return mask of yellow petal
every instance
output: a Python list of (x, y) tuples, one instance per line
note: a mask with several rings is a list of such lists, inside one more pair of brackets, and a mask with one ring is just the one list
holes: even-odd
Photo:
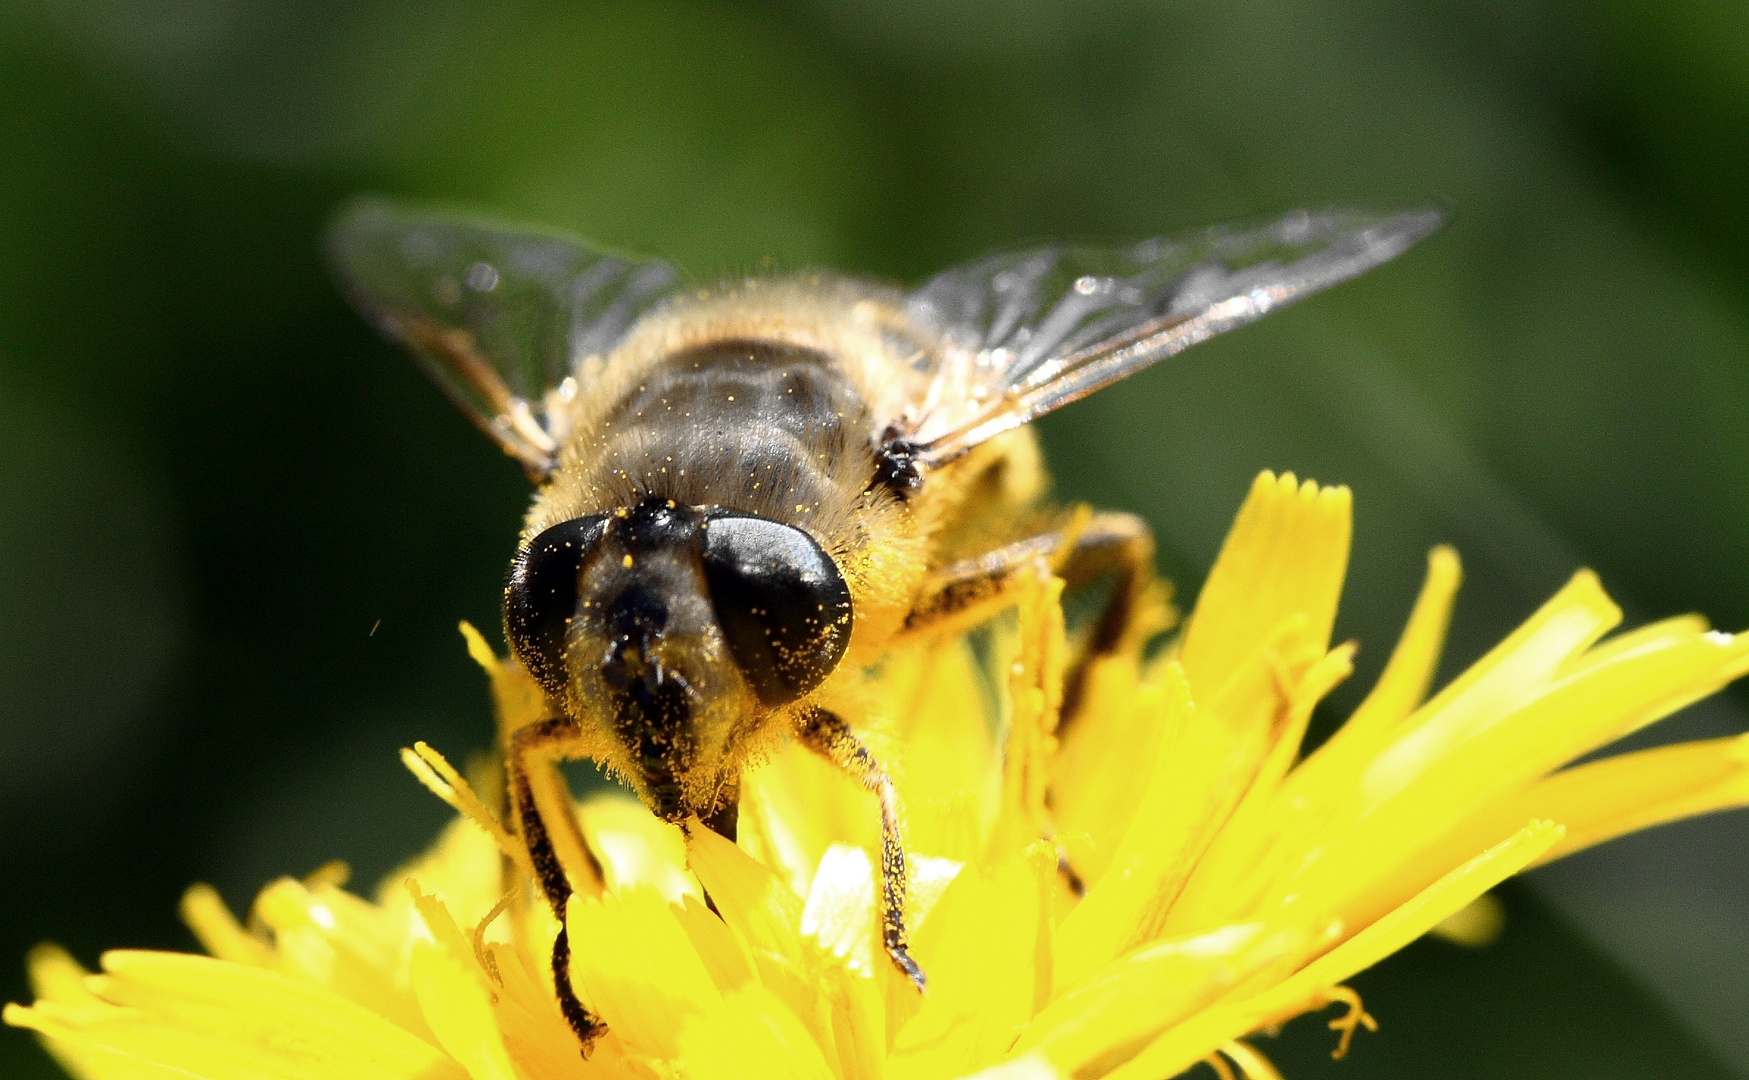
[(725, 997), (718, 1006), (687, 1018), (679, 1040), (683, 1074), (691, 1080), (836, 1080), (820, 1049), (801, 1022), (770, 994), (755, 986)]
[(698, 884), (686, 870), (684, 837), (677, 826), (660, 820), (635, 799), (618, 795), (605, 795), (590, 799), (579, 811), (580, 821), (600, 859), (608, 888), (623, 890), (643, 886), (653, 888), (669, 901), (677, 903), (685, 896), (699, 897)]
[(517, 1080), (485, 990), (460, 960), (436, 943), (416, 942), (412, 948), (411, 971), (414, 990), (427, 1022), (442, 1047), (465, 1068), (471, 1080)]
[(668, 902), (652, 887), (642, 886), (622, 891), (608, 891), (599, 898), (572, 896), (567, 918), (572, 946), (572, 977), (583, 1000), (595, 1009), (618, 1037), (639, 1050), (661, 1059), (675, 1056), (681, 1019), (719, 1004), (722, 995)]
[[(1561, 765), (1719, 687), (1749, 667), (1749, 639), (1712, 634), (1649, 638), (1635, 648), (1616, 652), (1603, 662), (1576, 664), (1543, 693), (1500, 718), (1471, 715), (1460, 697), (1449, 704), (1460, 719), (1449, 725), (1441, 718), (1427, 722), (1448, 731), (1407, 753), (1388, 751), (1362, 775), (1363, 804), (1375, 779), (1394, 796), (1368, 809), (1361, 820), (1334, 839), (1321, 862), (1287, 888), (1310, 895), (1331, 888), (1354, 899), (1343, 908), (1349, 918), (1364, 921), (1415, 888), (1474, 848), (1465, 823), (1488, 820), (1487, 808), (1524, 790)], [(1405, 788), (1402, 776), (1379, 777), (1390, 768), (1414, 774), (1414, 782)]]
[(1353, 644), (1335, 648), (1306, 672), (1293, 689), (1287, 710), (1287, 721), (1239, 805), (1225, 821), (1169, 911), (1154, 913), (1141, 929), (1144, 936), (1155, 936), (1168, 926), (1189, 927), (1218, 924), (1223, 918), (1237, 918), (1267, 887), (1270, 877), (1261, 854), (1279, 833), (1282, 815), (1274, 797), (1296, 756), (1315, 706), (1352, 671)]
[(776, 869), (797, 895), (807, 895), (824, 852), (835, 843), (872, 847), (878, 845), (879, 811), (875, 796), (818, 755), (792, 741), (777, 750), (765, 766), (752, 769), (744, 775), (740, 816), (741, 843), (757, 858)]
[(1258, 476), (1227, 537), (1199, 597), (1185, 631), (1180, 660), (1200, 700), (1212, 701), (1264, 637), (1284, 620), (1296, 615), (1305, 616), (1308, 637), (1315, 647), (1314, 658), (1326, 652), (1347, 563), (1351, 531), (1351, 495), (1346, 487), (1321, 488), (1311, 480), (1299, 485), (1291, 473), (1278, 478), (1266, 471)]
[(1493, 894), (1484, 894), (1434, 926), (1429, 935), (1463, 946), (1473, 948), (1485, 947), (1498, 939), (1505, 922), (1505, 911), (1500, 901)]
[(410, 879), (417, 879), (426, 890), (442, 896), (449, 909), (465, 924), (471, 924), (488, 914), (503, 894), (502, 854), (492, 838), (465, 817), (459, 816), (446, 825), (433, 845), (422, 855), (403, 864), (384, 878), (373, 899), (396, 925), (412, 926), (411, 898), (404, 884)]
[[(1633, 754), (1639, 760), (1599, 763), (1595, 772), (1575, 777), (1554, 790), (1534, 790), (1526, 801), (1562, 815), (1560, 820), (1572, 822), (1569, 836), (1545, 857), (1547, 861), (1628, 833), (1686, 818), (1749, 805), (1749, 748), (1740, 736), (1723, 746), (1698, 746), (1688, 749), (1671, 748), (1668, 760), (1653, 763)], [(1698, 784), (1694, 758), (1705, 758), (1712, 764), (1722, 757), (1729, 759), (1725, 767)], [(1689, 788), (1671, 793), (1658, 782), (1666, 772), (1688, 771)], [(1600, 795), (1620, 790), (1619, 805), (1611, 806)], [(1675, 760), (1692, 754), (1690, 761)]]
[(998, 863), (1025, 849), (1046, 831), (1045, 806), (1050, 760), (1056, 745), (1054, 736), (1062, 694), (1062, 670), (1065, 656), (1064, 625), (1060, 602), (1063, 585), (1041, 562), (1026, 578), (1018, 599), (1014, 653), (1002, 667), (1009, 672), (1000, 809), (986, 846), (985, 858)]
[(62, 948), (51, 944), (42, 944), (32, 949), (27, 959), (27, 964), (32, 991), (40, 999), (70, 1006), (88, 1005), (102, 1007), (101, 1001), (90, 992), (88, 985), (89, 973)]
[(822, 996), (833, 1012), (828, 1022), (845, 1071), (866, 1071), (883, 1057), (887, 1042), (889, 983), (892, 969), (877, 941), (876, 879), (873, 862), (862, 848), (835, 844), (823, 856), (806, 900), (799, 929), (831, 961), (822, 965)]
[(1156, 676), (1145, 681), (1135, 657), (1115, 656), (1093, 662), (1084, 680), (1083, 707), (1066, 733), (1053, 768), (1053, 814), (1059, 840), (1072, 847), (1075, 834), (1085, 835), (1087, 842), (1075, 851), (1074, 868), (1085, 884), (1092, 887), (1102, 878), (1144, 795), (1152, 773), (1134, 763), (1156, 761), (1162, 740), (1167, 737), (1166, 679)]
[(1425, 773), (1480, 738), (1507, 725), (1520, 709), (1544, 693), (1556, 671), (1618, 622), (1621, 614), (1590, 573), (1582, 571), (1532, 618), (1417, 713), (1406, 730), (1369, 763), (1360, 776), (1361, 795), (1367, 807), (1377, 807), (1422, 778)]
[(1591, 647), (1562, 666), (1561, 674), (1569, 676), (1577, 674), (1587, 668), (1646, 649), (1684, 641), (1709, 634), (1712, 628), (1706, 620), (1696, 615), (1690, 614), (1664, 619), (1633, 630), (1622, 632)]
[(501, 733), (506, 733), (546, 718), (548, 714), (545, 692), (521, 667), (512, 661), (498, 657), (476, 628), (466, 621), (459, 623), (471, 658), (485, 670), (489, 677)]
[[(1272, 847), (1258, 855), (1259, 874), (1275, 875), (1272, 894), (1320, 898), (1334, 912), (1354, 921), (1367, 922), (1436, 879), (1440, 871), (1478, 848), (1434, 849), (1432, 845), (1467, 814), (1536, 778), (1589, 746), (1575, 727), (1594, 732), (1615, 727), (1607, 701), (1549, 712), (1548, 702), (1558, 671), (1618, 620), (1619, 613), (1590, 574), (1582, 573), (1496, 649), (1395, 729), (1371, 759), (1335, 756), (1321, 768), (1322, 748), (1289, 777), (1276, 797), (1281, 816)], [(1404, 862), (1421, 858), (1419, 875), (1407, 874)]]
[(1556, 773), (1515, 797), (1504, 801), (1464, 827), (1470, 835), (1498, 829), (1500, 822), (1530, 816), (1558, 821), (1567, 827), (1567, 835), (1542, 858), (1543, 863), (1621, 835), (1688, 817), (1749, 804), (1749, 736), (1735, 736), (1673, 745), (1614, 756)]
[(1055, 887), (1056, 859), (1053, 848), (1037, 843), (1024, 855), (986, 873), (970, 867), (959, 874), (913, 939), (913, 954), (929, 975), (929, 989), (917, 1014), (900, 1029), (892, 1051), (896, 1067), (917, 1078), (954, 1078), (1002, 1055), (1049, 995), (1051, 902)]
[(992, 1065), (968, 1076), (964, 1080), (1062, 1080), (1067, 1074), (1059, 1072), (1043, 1054), (1029, 1053), (1017, 1058)]
[(255, 913), (274, 933), (277, 969), (325, 986), (428, 1041), (431, 1035), (405, 977), (406, 924), (391, 914), (329, 884), (312, 891), (295, 879), (282, 878), (266, 887), (256, 898)]
[[(0, 1014), (5, 1023), (21, 1027), (35, 1027), (27, 1018), (40, 1013), (45, 1004), (51, 1005), (65, 1017), (100, 1016), (114, 1009), (91, 994), (86, 985), (89, 973), (61, 948), (51, 944), (41, 944), (30, 950), (27, 960), (31, 988), (39, 1001), (34, 1010), (8, 1003)], [(67, 1073), (78, 1080), (86, 1080), (99, 1075), (84, 1063), (87, 1055), (76, 1050), (72, 1044), (43, 1036), (39, 1041)]]
[(104, 955), (105, 975), (93, 981), (97, 995), (117, 1007), (98, 1014), (61, 1011), (50, 1001), (28, 1009), (8, 1008), (7, 1021), (37, 1030), (69, 1046), (94, 1078), (191, 1078), (221, 1080), (467, 1080), (464, 1070), (443, 1052), (363, 1008), (321, 988), (266, 970), (198, 956), (141, 952), (114, 952)]
[(1105, 967), (1089, 981), (1049, 1004), (1016, 1044), (1016, 1051), (1036, 1050), (1066, 1074), (1099, 1075), (1104, 1057), (1125, 1053), (1224, 994), (1238, 982), (1304, 945), (1304, 934), (1271, 930), (1265, 923), (1257, 922), (1227, 926), (1187, 938), (1152, 943)]
[(873, 865), (866, 851), (859, 847), (834, 845), (825, 852), (808, 894), (800, 924), (800, 932), (855, 972), (868, 973), (873, 971), (877, 916), (877, 886)]
[(742, 852), (735, 844), (708, 829), (693, 829), (687, 837), (688, 861), (726, 924), (756, 953), (773, 954), (792, 964), (802, 963), (803, 955), (798, 929), (802, 919), (803, 901), (765, 867)]
[[(509, 1055), (529, 1080), (572, 1080), (580, 1070), (580, 1053), (575, 1035), (559, 1012), (547, 977), (549, 953), (537, 959), (527, 951), (502, 944), (487, 944), (484, 950), (499, 981), (494, 995), (494, 1015)], [(611, 1032), (597, 1039), (587, 1067), (611, 1076), (623, 1071), (621, 1064), (627, 1052), (618, 1036)]]
[(1232, 737), (1226, 727), (1193, 707), (1187, 682), (1177, 664), (1164, 669), (1163, 714), (1157, 723), (1166, 734), (1157, 744), (1154, 758), (1145, 768), (1149, 782), (1104, 873), (1056, 929), (1054, 986), (1061, 988), (1076, 986), (1125, 949), (1163, 879), (1181, 875), (1195, 857), (1184, 849), (1190, 837), (1202, 831), (1211, 809), (1205, 785), (1213, 783), (1231, 755)]
[(1442, 545), (1429, 552), (1427, 575), (1406, 626), (1378, 682), (1335, 737), (1355, 739), (1371, 735), (1374, 731), (1389, 729), (1401, 721), (1425, 700), (1441, 655), (1455, 597), (1462, 580), (1461, 563), (1455, 550)]
[[(902, 803), (907, 809), (907, 844), (912, 849), (964, 861), (977, 857), (983, 817), (994, 816), (999, 777), (992, 739), (993, 727), (984, 675), (968, 639), (964, 637), (909, 645), (882, 663), (876, 689), (883, 704), (873, 707), (893, 715), (903, 748), (901, 759), (893, 762)], [(970, 836), (965, 830), (961, 807), (972, 809)]]
[(465, 1066), (473, 1080), (567, 1080), (578, 1075), (611, 1075), (619, 1043), (614, 1035), (599, 1040), (587, 1064), (580, 1063), (577, 1039), (561, 1016), (549, 988), (526, 967), (527, 955), (483, 940), (482, 927), (471, 938), (461, 932), (443, 901), (409, 881), (406, 886), (426, 934), (412, 941), (411, 976), (416, 996), (437, 1041)]
[[(1056, 981), (1059, 986), (1075, 985), (1097, 967), (1139, 943), (1184, 926), (1174, 911), (1188, 880), (1291, 726), (1291, 666), (1304, 673), (1310, 665), (1291, 664), (1287, 657), (1304, 651), (1306, 616), (1298, 613), (1284, 620), (1254, 648), (1212, 705), (1189, 708), (1187, 685), (1168, 693), (1168, 709), (1188, 713), (1182, 722), (1167, 721), (1179, 737), (1162, 743), (1148, 789), (1106, 874), (1065, 919), (1058, 937)], [(1190, 924), (1183, 933), (1206, 927)]]
[(1295, 994), (1310, 996), (1310, 992), (1338, 985), (1405, 946), (1506, 879), (1532, 864), (1563, 837), (1564, 827), (1548, 821), (1532, 821), (1507, 840), (1474, 857), (1306, 967), (1269, 994), (1281, 1002), (1292, 1002)]
[(754, 980), (754, 962), (751, 955), (720, 917), (694, 896), (689, 895), (671, 907), (671, 911), (692, 944), (694, 951), (710, 975), (715, 986), (725, 993), (743, 988)]
[(202, 946), (212, 955), (222, 960), (262, 967), (271, 966), (275, 960), (273, 950), (267, 943), (245, 931), (214, 888), (198, 883), (185, 892), (180, 907), (181, 916)]
[(1262, 810), (1253, 805), (1244, 846), (1225, 836), (1189, 886), (1170, 922), (1176, 929), (1215, 924), (1243, 908), (1232, 902), (1238, 896), (1254, 898), (1283, 867), (1285, 860), (1313, 845), (1340, 803), (1350, 798), (1362, 769), (1423, 698), (1435, 672), (1461, 573), (1456, 553), (1441, 546), (1430, 553), (1427, 577), (1405, 630), (1378, 683), (1349, 720), (1310, 757), (1296, 765)]
[(1320, 702), (1352, 673), (1356, 644), (1348, 643), (1331, 650), (1313, 664), (1293, 686), (1287, 702), (1287, 720), (1275, 738), (1269, 754), (1246, 793), (1245, 803), (1226, 828), (1244, 831), (1248, 826), (1240, 820), (1250, 806), (1262, 813), (1290, 768), (1296, 761), (1313, 711)]
[(1548, 822), (1533, 822), (1511, 839), (1465, 863), (1433, 885), (1288, 978), (1253, 995), (1203, 1011), (1157, 1038), (1137, 1055), (1108, 1074), (1111, 1080), (1134, 1080), (1172, 1076), (1198, 1062), (1211, 1051), (1255, 1029), (1289, 1017), (1318, 1002), (1320, 994), (1410, 943), (1489, 889), (1531, 863), (1560, 838), (1561, 828)]

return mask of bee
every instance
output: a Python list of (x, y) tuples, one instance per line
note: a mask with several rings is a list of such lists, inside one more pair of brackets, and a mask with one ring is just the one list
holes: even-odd
[(1044, 478), (1028, 422), (1170, 356), (1394, 258), (1441, 224), (1436, 209), (1383, 216), (1299, 212), (1259, 228), (1223, 228), (1109, 249), (1051, 245), (994, 256), (943, 272), (911, 292), (829, 273), (753, 278), (698, 288), (664, 262), (625, 257), (566, 234), (363, 200), (342, 211), (329, 231), (329, 255), (346, 292), (383, 333), (407, 346), (430, 375), (536, 483), (504, 592), (504, 633), (514, 656), (545, 692), (549, 718), (510, 734), (505, 751), (510, 809), (560, 927), (551, 958), (559, 1003), (585, 1050), (603, 1027), (572, 991), (563, 909), (573, 887), (535, 796), (529, 770), (560, 759), (591, 758), (624, 780), (659, 819), (735, 837), (741, 771), (786, 737), (799, 740), (876, 794), (880, 808), (882, 941), (892, 963), (921, 990), (926, 978), (908, 953), (904, 914), (907, 867), (892, 779), (836, 703), (843, 674), (874, 664), (898, 639), (983, 621), (1000, 610), (1041, 555), (1069, 577), (1116, 573), (1117, 582), (1086, 652), (1113, 649), (1152, 569), (1153, 541), (1141, 519), (1124, 514), (1042, 517)]

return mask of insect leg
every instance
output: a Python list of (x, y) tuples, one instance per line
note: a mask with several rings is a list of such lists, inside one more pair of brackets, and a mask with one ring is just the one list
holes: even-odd
[(551, 968), (560, 1011), (577, 1037), (585, 1058), (595, 1039), (605, 1031), (605, 1024), (578, 1000), (570, 976), (570, 946), (565, 908), (573, 889), (541, 811), (531, 773), (536, 769), (551, 769), (549, 757), (577, 735), (574, 724), (562, 717), (531, 724), (511, 733), (506, 761), (512, 803), (523, 839), (535, 871), (536, 882), (560, 925), (552, 947)]
[(1150, 529), (1142, 519), (1132, 514), (1102, 512), (1080, 517), (1065, 528), (1017, 541), (974, 558), (954, 563), (930, 573), (903, 625), (902, 634), (948, 634), (986, 621), (1016, 600), (1016, 592), (1032, 562), (1043, 556), (1070, 587), (1082, 586), (1103, 574), (1116, 572), (1116, 587), (1094, 629), (1087, 651), (1089, 657), (1107, 654), (1123, 643), (1142, 606), (1141, 600), (1152, 579), (1154, 545)]
[(802, 716), (796, 733), (801, 742), (846, 772), (879, 798), (881, 818), (881, 911), (884, 948), (893, 962), (921, 993), (926, 987), (925, 975), (908, 953), (904, 908), (908, 884), (908, 872), (898, 816), (895, 792), (891, 778), (840, 716), (815, 707)]
[[(1029, 567), (1044, 557), (1069, 586), (1082, 586), (1106, 574), (1115, 574), (1115, 584), (1081, 654), (1065, 675), (1056, 731), (1059, 735), (1078, 715), (1092, 661), (1120, 650), (1134, 632), (1147, 630), (1147, 591), (1154, 587), (1153, 570), (1154, 542), (1146, 521), (1132, 514), (1097, 513), (1074, 520), (1064, 529), (1021, 540), (978, 557), (946, 566), (925, 581), (921, 594), (904, 624), (904, 633), (945, 633), (967, 628), (991, 618), (1019, 598)], [(1058, 844), (1059, 875), (1076, 898), (1085, 893), (1085, 883), (1073, 867), (1066, 851)]]
[(1148, 609), (1144, 598), (1154, 583), (1154, 541), (1148, 524), (1141, 517), (1126, 513), (1105, 512), (1093, 515), (1057, 568), (1069, 588), (1081, 586), (1104, 574), (1115, 574), (1114, 587), (1082, 653), (1065, 677), (1058, 734), (1077, 717), (1092, 661), (1119, 651)]
[(1016, 601), (1018, 589), (1030, 567), (1041, 557), (1051, 562), (1065, 538), (1058, 531), (1020, 540), (977, 557), (949, 564), (928, 575), (900, 631), (901, 635), (944, 635), (958, 632), (988, 620)]

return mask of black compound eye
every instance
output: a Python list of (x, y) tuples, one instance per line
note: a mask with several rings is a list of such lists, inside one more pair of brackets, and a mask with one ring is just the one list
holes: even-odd
[(567, 627), (577, 611), (579, 574), (584, 557), (602, 535), (606, 515), (592, 515), (564, 521), (541, 532), (519, 552), (512, 566), (505, 594), (505, 633), (514, 655), (548, 692), (562, 696), (567, 680), (563, 664)]
[(762, 517), (726, 515), (710, 517), (704, 531), (703, 566), (716, 618), (740, 670), (761, 701), (772, 707), (792, 702), (815, 688), (835, 669), (848, 644), (853, 623), (850, 592), (832, 559), (806, 532)]

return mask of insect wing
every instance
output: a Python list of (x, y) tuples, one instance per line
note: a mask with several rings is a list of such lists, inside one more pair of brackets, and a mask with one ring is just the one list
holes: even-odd
[(907, 313), (913, 322), (938, 336), (943, 346), (928, 395), (913, 412), (910, 439), (921, 447), (920, 461), (927, 466), (949, 461), (989, 438), (1050, 412), (1193, 345), (1389, 261), (1438, 228), (1444, 218), (1439, 210), (1426, 209), (1389, 216), (1298, 212), (1261, 228), (1218, 227), (1190, 237), (1152, 240), (1117, 249), (1053, 246), (994, 256), (939, 274), (907, 298)]
[(385, 200), (369, 199), (353, 203), (339, 214), (328, 232), (328, 250), (336, 273), (352, 299), (386, 336), (406, 344), (442, 388), (498, 443), (538, 478), (549, 471), (563, 436), (564, 403), (588, 389), (593, 367), (624, 335), (637, 318), (675, 290), (679, 276), (669, 264), (617, 256), (565, 234), (407, 208)]

